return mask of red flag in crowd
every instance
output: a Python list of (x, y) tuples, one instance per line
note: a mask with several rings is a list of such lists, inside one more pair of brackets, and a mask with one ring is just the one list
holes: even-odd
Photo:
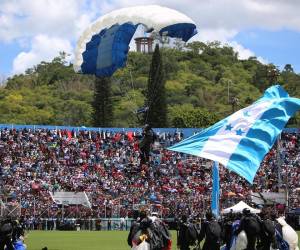
[(127, 134), (128, 140), (132, 142), (134, 140), (133, 135), (134, 137), (133, 132), (127, 132)]
[(120, 141), (121, 137), (121, 134), (120, 133), (116, 133), (114, 137), (115, 142), (116, 141)]
[(68, 141), (69, 140), (73, 139), (72, 138), (72, 134), (71, 131), (67, 130)]

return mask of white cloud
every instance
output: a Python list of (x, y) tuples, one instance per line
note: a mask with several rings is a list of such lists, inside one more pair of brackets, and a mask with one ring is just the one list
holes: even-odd
[(87, 0), (67, 0), (63, 1), (49, 0), (0, 0), (0, 42), (8, 43), (16, 41), (22, 50), (13, 61), (13, 66), (12, 73), (22, 73), (29, 67), (31, 67), (43, 60), (48, 61), (57, 56), (59, 51), (63, 51), (72, 52), (72, 46), (82, 32), (99, 13), (100, 9), (98, 8), (91, 9)]
[(200, 35), (202, 38), (206, 34), (223, 30), (224, 34), (237, 32), (246, 29), (258, 27), (271, 30), (286, 28), (300, 31), (300, 1), (292, 0), (263, 0), (265, 1), (257, 0), (190, 0), (181, 1), (169, 0), (66, 0), (62, 1), (52, 0), (1, 0), (0, 5), (0, 40), (7, 40), (16, 39), (26, 36), (34, 36), (38, 34), (47, 32), (48, 36), (54, 36), (72, 39), (77, 38), (80, 32), (87, 26), (89, 22), (102, 14), (118, 8), (131, 6), (139, 4), (158, 4), (176, 9), (190, 16), (198, 25)]
[(300, 31), (300, 18), (299, 14), (300, 6), (300, 1), (294, 0), (240, 0), (187, 0), (183, 1), (167, 0), (93, 0), (97, 2), (103, 12), (107, 12), (117, 8), (141, 4), (158, 4), (176, 9), (192, 17), (198, 25), (200, 30), (203, 29), (216, 29), (239, 30), (254, 27), (260, 27), (271, 30), (276, 29), (287, 28)]
[(20, 38), (36, 36), (37, 34), (46, 33), (50, 36), (55, 36), (63, 38), (72, 39), (76, 38), (82, 30), (86, 27), (97, 12), (86, 8), (86, 0), (66, 0), (62, 1), (50, 0), (1, 0), (0, 5), (0, 19), (1, 23), (0, 28), (0, 41), (9, 41)]
[(13, 62), (13, 70), (12, 70), (14, 74), (19, 73), (23, 73), (27, 69), (43, 61), (50, 61), (62, 51), (68, 53), (72, 53), (72, 47), (70, 42), (66, 39), (54, 38), (49, 37), (46, 35), (41, 34), (34, 37), (32, 41), (32, 45), (30, 51), (26, 52), (22, 52), (17, 55)]
[(210, 41), (220, 41), (221, 43), (225, 43), (234, 37), (238, 32), (237, 30), (227, 30), (222, 28), (218, 28), (216, 29), (200, 29), (198, 34), (194, 36), (191, 40), (191, 41), (198, 40), (205, 42)]
[[(205, 41), (219, 40), (223, 43), (231, 43), (239, 53), (241, 57), (245, 57), (255, 55), (250, 50), (234, 42), (234, 38), (240, 31), (258, 28), (269, 30), (292, 29), (290, 30), (300, 31), (300, 1), (296, 0), (219, 0), (187, 0), (183, 1), (169, 0), (59, 0), (0, 0), (0, 42), (6, 42), (17, 41), (20, 46), (24, 51), (17, 56), (14, 61), (14, 72), (19, 72), (23, 67), (21, 62), (26, 62), (25, 65), (32, 65), (28, 62), (34, 62), (38, 63), (38, 60), (49, 59), (49, 52), (43, 49), (36, 49), (43, 47), (37, 46), (40, 34), (44, 34), (44, 40), (51, 41), (56, 40), (61, 42), (56, 44), (56, 51), (59, 45), (64, 46), (59, 50), (64, 50), (67, 44), (74, 44), (83, 30), (87, 27), (90, 22), (94, 20), (101, 15), (118, 8), (144, 4), (157, 4), (176, 9), (188, 15), (196, 22), (199, 33), (194, 39)], [(35, 52), (39, 50), (40, 54)]]
[[(250, 57), (256, 57), (255, 53), (252, 51), (248, 49), (243, 47), (242, 45), (237, 43), (237, 42), (234, 41), (229, 43), (230, 46), (233, 47), (234, 51), (238, 52), (238, 58), (241, 59), (248, 59)], [(263, 58), (258, 56), (257, 59), (259, 61), (264, 64), (267, 64), (268, 62), (267, 60)]]
[(158, 4), (176, 9), (188, 15), (196, 22), (199, 33), (190, 41), (198, 40), (206, 42), (216, 40), (221, 41), (223, 44), (227, 43), (234, 47), (235, 51), (239, 52), (239, 57), (244, 59), (250, 56), (256, 56), (263, 63), (267, 63), (267, 60), (262, 58), (254, 53), (250, 49), (246, 48), (234, 41), (234, 37), (241, 31), (249, 29), (258, 28), (269, 30), (279, 30), (284, 28), (294, 30), (300, 32), (300, 15), (298, 14), (300, 10), (300, 1), (296, 0), (242, 0), (188, 0), (182, 1), (164, 0), (95, 0), (93, 2), (101, 6), (101, 10), (105, 13), (118, 8), (144, 4)]

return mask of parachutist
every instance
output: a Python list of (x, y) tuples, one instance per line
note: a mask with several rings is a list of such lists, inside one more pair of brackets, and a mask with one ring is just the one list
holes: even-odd
[(149, 110), (149, 107), (145, 106), (147, 107), (142, 107), (136, 110), (136, 114), (143, 114)]
[(140, 122), (141, 124), (142, 118), (140, 116), (140, 115), (144, 116), (146, 112), (147, 113), (149, 109), (149, 108), (147, 105), (146, 107), (142, 107), (136, 110), (135, 113), (138, 120), (138, 122)]
[(155, 141), (155, 134), (150, 125), (148, 124), (146, 124), (143, 129), (142, 136), (143, 137), (142, 140), (139, 145), (140, 151), (140, 157), (141, 155), (140, 164), (147, 164), (145, 163), (149, 162), (150, 151), (152, 143)]

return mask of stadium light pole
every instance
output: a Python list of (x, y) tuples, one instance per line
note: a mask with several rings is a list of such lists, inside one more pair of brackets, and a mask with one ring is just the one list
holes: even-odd
[(35, 220), (36, 212), (36, 201), (34, 196), (34, 205), (33, 203), (34, 207), (34, 218)]
[(280, 153), (280, 140), (281, 134), (280, 134), (277, 139), (277, 149), (276, 147), (277, 153), (277, 173), (278, 183), (280, 187), (282, 183), (281, 176), (281, 169), (282, 161)]
[(231, 102), (232, 108), (232, 112), (233, 114), (236, 110), (237, 105), (238, 107), (239, 99), (236, 97), (232, 97)]
[(228, 105), (230, 102), (230, 84), (232, 84), (232, 81), (231, 80), (227, 80), (227, 89), (228, 101)]
[[(282, 186), (281, 170), (282, 166), (281, 152), (281, 144), (280, 142), (281, 138), (281, 134), (280, 134), (277, 139), (277, 143), (276, 147), (277, 153), (277, 172), (278, 184), (278, 188)], [(279, 75), (280, 77), (280, 71), (275, 67), (273, 68), (269, 68), (267, 71), (267, 77), (268, 77), (271, 84), (274, 85), (278, 80)], [(288, 191), (287, 182), (286, 183), (286, 187), (285, 187), (287, 203), (288, 205)], [(286, 178), (285, 182), (286, 181), (287, 181), (287, 177)]]
[[(281, 134), (280, 134), (277, 139), (277, 143), (276, 147), (277, 153), (277, 173), (278, 183), (278, 187), (281, 187), (282, 182), (281, 177), (281, 173), (282, 161), (280, 151), (281, 148), (280, 145)], [(267, 78), (269, 79), (269, 83), (273, 85), (278, 81), (278, 78), (280, 75), (279, 71), (276, 66), (273, 67), (268, 69), (267, 72)]]

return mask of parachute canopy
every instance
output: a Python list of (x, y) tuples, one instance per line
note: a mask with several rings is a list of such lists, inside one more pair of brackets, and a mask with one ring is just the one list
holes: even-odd
[(97, 76), (111, 76), (117, 69), (125, 66), (130, 42), (138, 26), (141, 24), (149, 31), (154, 31), (160, 34), (175, 38), (180, 38), (186, 42), (197, 33), (195, 23), (187, 16), (175, 10), (155, 5), (148, 6), (139, 6), (120, 9), (107, 14), (101, 17), (88, 27), (83, 33), (78, 41), (75, 53), (74, 70), (85, 74), (93, 74)]

